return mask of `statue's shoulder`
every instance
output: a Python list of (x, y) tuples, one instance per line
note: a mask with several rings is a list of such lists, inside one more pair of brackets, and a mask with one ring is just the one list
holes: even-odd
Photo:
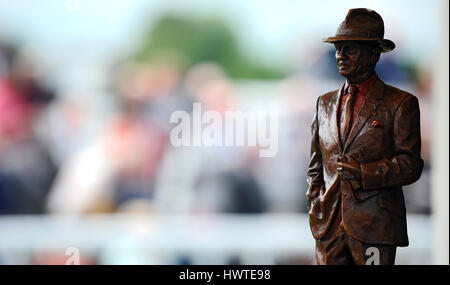
[(319, 102), (326, 103), (331, 101), (338, 95), (339, 89), (338, 90), (334, 90), (326, 93), (318, 97)]
[(416, 96), (406, 91), (394, 86), (384, 83), (385, 85), (385, 90), (386, 98), (388, 98), (396, 104), (400, 104), (405, 101), (410, 100), (416, 101), (418, 100)]

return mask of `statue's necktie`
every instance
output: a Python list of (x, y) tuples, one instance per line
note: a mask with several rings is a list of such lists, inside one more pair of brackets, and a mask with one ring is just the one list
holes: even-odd
[(355, 98), (358, 91), (357, 87), (353, 85), (350, 85), (348, 91), (347, 99), (344, 103), (344, 105), (342, 109), (343, 111), (341, 115), (340, 126), (342, 142), (346, 141), (350, 131), (352, 123), (352, 119), (353, 109)]

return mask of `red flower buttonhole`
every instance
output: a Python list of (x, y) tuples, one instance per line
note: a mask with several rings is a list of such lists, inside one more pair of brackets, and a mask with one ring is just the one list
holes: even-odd
[(381, 121), (375, 120), (373, 121), (371, 126), (375, 128), (383, 128), (383, 123)]

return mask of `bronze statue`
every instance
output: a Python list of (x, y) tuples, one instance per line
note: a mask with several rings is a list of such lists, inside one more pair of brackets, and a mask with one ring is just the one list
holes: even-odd
[(423, 168), (423, 161), (420, 156), (421, 145), (420, 128), (420, 112), (417, 98), (409, 93), (384, 83), (376, 74), (375, 67), (381, 54), (392, 50), (396, 47), (393, 42), (384, 38), (384, 22), (380, 15), (372, 10), (361, 8), (349, 10), (345, 19), (339, 26), (335, 35), (323, 41), (334, 44), (336, 51), (336, 60), (339, 72), (347, 80), (340, 89), (325, 94), (319, 97), (316, 104), (316, 111), (311, 128), (312, 133), (311, 152), (308, 174), (309, 188), (307, 194), (311, 231), (316, 241), (316, 260), (318, 264), (367, 264), (369, 256), (376, 251), (377, 260), (371, 260), (375, 264), (394, 265), (397, 246), (408, 246), (405, 205), (402, 187), (418, 180)]

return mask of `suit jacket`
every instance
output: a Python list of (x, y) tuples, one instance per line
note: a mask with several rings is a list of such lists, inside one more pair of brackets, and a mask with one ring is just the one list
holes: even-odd
[[(338, 110), (344, 86), (339, 90), (333, 91), (320, 96), (317, 101), (315, 114), (311, 128), (312, 133), (311, 152), (308, 174), (309, 188), (307, 194), (311, 231), (315, 239), (319, 239), (326, 234), (338, 209), (340, 209), (344, 228), (349, 235), (365, 243), (407, 246), (408, 242), (405, 207), (402, 186), (410, 184), (419, 179), (423, 168), (423, 161), (420, 156), (421, 143), (420, 132), (420, 112), (417, 98), (413, 95), (389, 85), (377, 78), (366, 98), (354, 122), (346, 141), (341, 143), (339, 133)], [(337, 161), (339, 156), (351, 156), (361, 164), (362, 180), (356, 181), (340, 179), (337, 169)]]

